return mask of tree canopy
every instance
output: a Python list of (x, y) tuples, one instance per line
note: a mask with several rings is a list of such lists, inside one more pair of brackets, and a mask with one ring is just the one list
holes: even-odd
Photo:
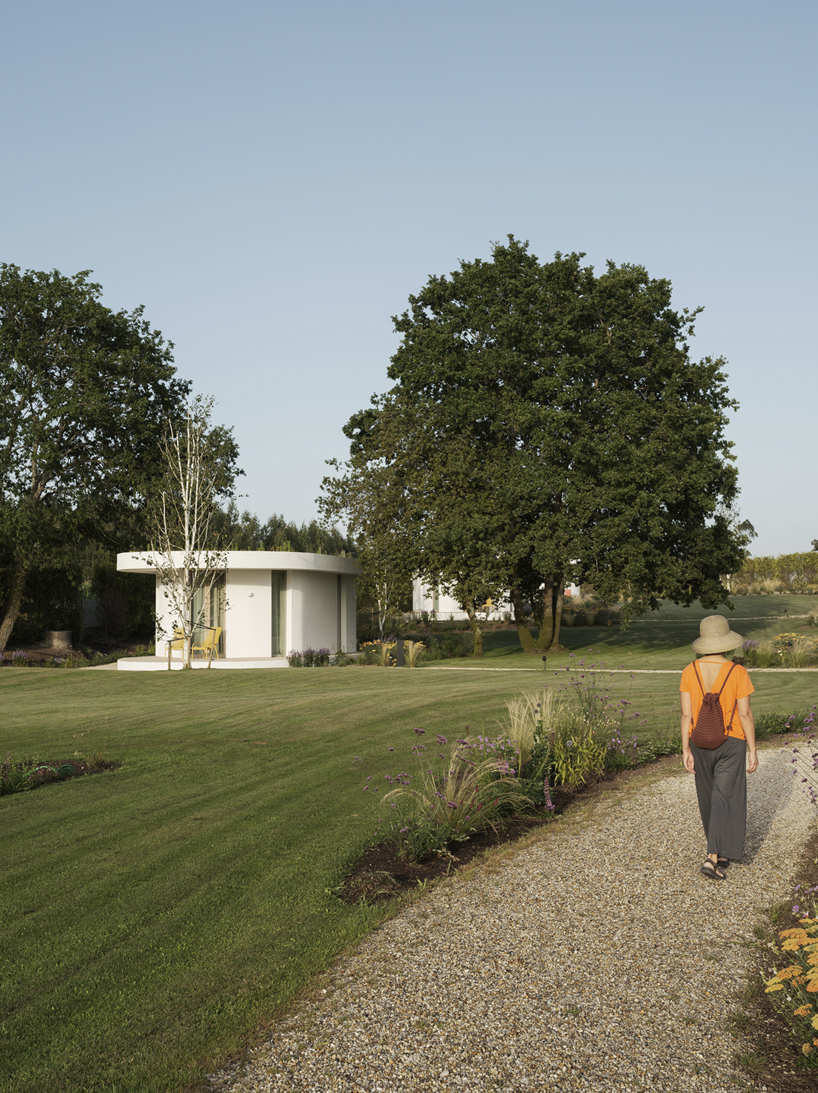
[(166, 419), (181, 414), (190, 384), (176, 377), (170, 344), (144, 318), (142, 309), (114, 312), (100, 302), (101, 286), (90, 281), (88, 270), (67, 277), (58, 272), (25, 271), (4, 263), (0, 267), (0, 571), (0, 655), (4, 649), (22, 602), (27, 578), (33, 566), (59, 563), (76, 551), (82, 537), (138, 508), (160, 467), (161, 457), (157, 444)]
[[(336, 514), (351, 506), (357, 479), (385, 474), (403, 490), (402, 524), (411, 538), (413, 567), (427, 582), (452, 592), (473, 616), (486, 599), (511, 601), (523, 649), (543, 651), (558, 644), (562, 590), (567, 582), (590, 583), (602, 598), (626, 600), (626, 614), (657, 607), (659, 597), (713, 607), (727, 599), (722, 577), (738, 567), (744, 555), (742, 538), (732, 528), (738, 477), (725, 431), (728, 412), (738, 405), (729, 397), (722, 359), (691, 360), (688, 343), (698, 311), (672, 310), (670, 281), (650, 278), (642, 266), (609, 264), (600, 276), (575, 252), (541, 264), (525, 244), (510, 237), (507, 245), (495, 244), (491, 261), (464, 262), (449, 276), (432, 276), (393, 324), (402, 340), (387, 372), (394, 386), (346, 423), (352, 454), (335, 486)], [(539, 634), (532, 636), (523, 609), (532, 604)]]
[[(323, 493), (317, 502), (328, 531), (339, 516), (345, 517), (348, 533), (356, 545), (356, 559), (361, 568), (357, 589), (359, 607), (364, 603), (372, 605), (382, 641), (388, 617), (397, 613), (411, 591), (413, 572), (413, 554), (410, 530), (411, 518), (405, 511), (406, 492), (387, 466), (369, 465), (364, 473), (340, 477), (326, 476), (322, 482)], [(336, 459), (327, 463), (337, 471), (343, 470)]]

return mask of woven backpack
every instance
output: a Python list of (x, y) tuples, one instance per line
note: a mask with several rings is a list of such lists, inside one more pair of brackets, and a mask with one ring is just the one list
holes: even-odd
[(721, 746), (727, 737), (735, 715), (737, 703), (735, 703), (729, 724), (725, 728), (723, 713), (720, 703), (720, 697), (729, 677), (736, 665), (732, 665), (719, 692), (705, 692), (700, 674), (696, 669), (694, 664), (694, 671), (701, 687), (703, 698), (701, 709), (691, 735), (691, 742), (701, 749), (712, 750)]

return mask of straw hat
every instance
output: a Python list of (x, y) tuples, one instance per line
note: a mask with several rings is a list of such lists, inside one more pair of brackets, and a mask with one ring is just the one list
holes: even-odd
[(702, 618), (700, 625), (700, 637), (691, 644), (695, 653), (707, 655), (726, 652), (737, 648), (743, 644), (743, 637), (730, 629), (728, 621), (723, 616), (715, 615)]

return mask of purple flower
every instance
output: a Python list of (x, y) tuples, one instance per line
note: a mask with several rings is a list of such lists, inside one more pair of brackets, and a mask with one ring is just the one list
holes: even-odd
[(421, 728), (415, 727), (412, 731), (416, 734), (420, 736), (425, 734), (425, 730)]

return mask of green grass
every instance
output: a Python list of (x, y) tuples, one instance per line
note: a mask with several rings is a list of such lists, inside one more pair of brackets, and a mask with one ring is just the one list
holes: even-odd
[[(117, 770), (0, 798), (0, 919), (4, 924), (0, 974), (0, 1091), (8, 1093), (176, 1093), (240, 1048), (247, 1036), (284, 1006), (338, 953), (378, 922), (389, 910), (346, 907), (331, 892), (376, 830), (379, 794), (361, 786), (407, 764), (414, 725), (448, 735), (496, 731), (508, 697), (539, 686), (563, 683), (549, 672), (402, 671), (376, 668), (183, 673), (47, 672), (35, 669), (0, 669), (0, 752), (62, 760), (95, 747), (122, 766)], [(626, 675), (615, 677), (616, 691), (649, 718), (639, 737), (678, 731), (678, 676)], [(628, 634), (601, 634), (596, 641), (606, 660), (651, 662), (650, 666), (681, 667), (690, 657), (685, 648), (642, 636), (635, 625)], [(755, 678), (757, 711), (788, 710), (815, 701), (818, 674), (760, 674)], [(499, 640), (486, 659), (485, 666), (530, 666), (532, 658), (505, 652)], [(567, 630), (563, 636), (586, 649), (587, 630)]]
[[(560, 633), (560, 643), (567, 653), (548, 655), (547, 669), (563, 667), (568, 662), (570, 652), (586, 652), (593, 648), (592, 660), (601, 660), (609, 667), (625, 667), (680, 670), (692, 659), (690, 645), (699, 635), (699, 623), (706, 615), (716, 613), (702, 608), (697, 604), (685, 609), (666, 600), (657, 612), (651, 612), (634, 621), (624, 630), (617, 624), (598, 627), (562, 627)], [(719, 609), (730, 621), (731, 627), (748, 640), (766, 640), (804, 625), (809, 614), (818, 610), (818, 597), (783, 594), (733, 597), (734, 610)], [(484, 667), (507, 667), (541, 669), (541, 656), (522, 653), (516, 630), (489, 632), (484, 639)], [(437, 666), (472, 666), (478, 661), (435, 661)], [(803, 633), (818, 636), (818, 631), (812, 628)]]

